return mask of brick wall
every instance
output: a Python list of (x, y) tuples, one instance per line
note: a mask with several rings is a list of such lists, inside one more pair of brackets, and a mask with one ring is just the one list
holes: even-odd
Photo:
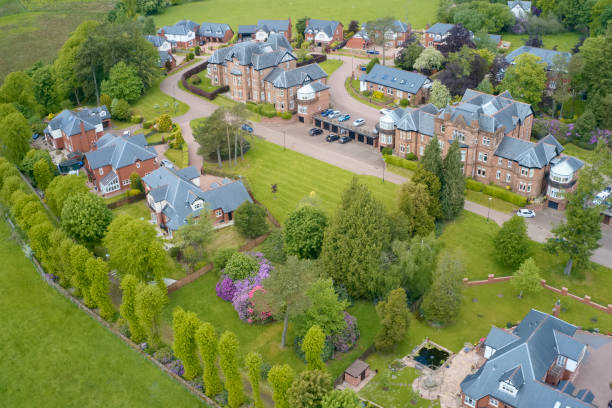
[(423, 104), (427, 102), (428, 96), (428, 92), (422, 88), (418, 90), (416, 94), (411, 94), (407, 92), (403, 91), (399, 91), (402, 94), (399, 94), (397, 89), (376, 84), (372, 83), (366, 81), (367, 85), (369, 91), (373, 92), (377, 91), (379, 92), (383, 92), (385, 96), (390, 97), (394, 99), (406, 99), (410, 100), (412, 104)]

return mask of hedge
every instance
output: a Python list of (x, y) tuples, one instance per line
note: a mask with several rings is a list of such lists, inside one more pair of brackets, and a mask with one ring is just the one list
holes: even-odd
[(247, 102), (246, 107), (250, 110), (263, 116), (270, 118), (275, 117), (277, 113), (274, 105), (269, 103), (262, 104), (258, 104), (251, 102)]
[(389, 164), (408, 169), (414, 171), (416, 171), (418, 164), (417, 162), (411, 161), (398, 157), (391, 155), (383, 155), (383, 157), (386, 163)]
[(466, 181), (466, 188), (474, 191), (481, 192), (492, 197), (498, 198), (502, 200), (516, 205), (523, 208), (527, 203), (527, 198), (498, 186), (492, 185), (487, 185), (476, 181), (472, 179), (468, 178)]
[(187, 143), (183, 143), (182, 148), (183, 157), (182, 160), (182, 168), (185, 168), (189, 166), (189, 152), (188, 148)]

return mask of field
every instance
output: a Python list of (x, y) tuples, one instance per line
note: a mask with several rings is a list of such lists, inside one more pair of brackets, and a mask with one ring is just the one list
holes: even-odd
[(319, 0), (308, 2), (293, 0), (239, 0), (232, 2), (229, 8), (226, 0), (207, 0), (202, 2), (193, 2), (169, 8), (162, 14), (155, 18), (156, 26), (171, 25), (182, 19), (188, 18), (199, 23), (204, 21), (228, 23), (236, 33), (238, 25), (257, 24), (258, 19), (285, 19), (290, 16), (293, 24), (304, 16), (325, 19), (335, 19), (341, 21), (346, 29), (353, 18), (361, 22), (386, 16), (391, 14), (398, 19), (411, 23), (413, 28), (424, 28), (427, 23), (433, 24), (436, 20), (436, 12), (439, 0), (420, 0), (408, 2), (404, 0), (385, 0), (375, 7), (368, 0), (355, 0), (351, 2), (334, 2)]
[(202, 407), (201, 403), (187, 391), (135, 352), (79, 309), (63, 298), (42, 280), (16, 244), (11, 240), (7, 224), (0, 222), (0, 255), (4, 263), (0, 277), (0, 311), (3, 317), (3, 328), (0, 339), (5, 356), (0, 362), (0, 372), (4, 373), (0, 391), (0, 407), (37, 407), (49, 406), (62, 407), (95, 406), (115, 407), (136, 406), (163, 407), (171, 406)]
[[(83, 21), (90, 19), (95, 20), (101, 20), (106, 12), (112, 8), (112, 1), (108, 0), (82, 1), (74, 0), (70, 1), (62, 0), (55, 1), (47, 0), (0, 0), (0, 30), (3, 35), (3, 40), (0, 44), (0, 75), (0, 82), (9, 72), (28, 68), (33, 63), (37, 61), (49, 62), (54, 59), (58, 51), (74, 29)], [(29, 8), (24, 10), (23, 3)]]
[[(579, 40), (581, 34), (573, 32), (568, 32), (559, 34), (545, 35), (542, 36), (543, 48), (552, 49), (557, 45), (557, 50), (569, 52)], [(502, 40), (511, 42), (511, 45), (509, 49), (511, 51), (524, 45), (528, 37), (528, 34), (503, 34)]]

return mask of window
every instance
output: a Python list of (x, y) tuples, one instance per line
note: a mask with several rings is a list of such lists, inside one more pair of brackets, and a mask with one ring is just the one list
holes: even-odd
[(140, 168), (141, 166), (140, 162), (136, 162), (136, 168)]
[(384, 92), (384, 87), (380, 85), (378, 85), (378, 91), (383, 92)]
[(530, 183), (528, 183), (527, 188), (527, 192), (531, 192), (531, 190), (532, 184)]
[(502, 158), (498, 158), (498, 165), (502, 165), (503, 159)]
[(405, 145), (401, 144), (400, 145), (399, 149), (401, 153), (405, 153)]
[(444, 142), (441, 140), (438, 141), (440, 149), (442, 152), (444, 148)]
[(440, 127), (440, 132), (443, 133), (445, 132), (445, 126), (443, 123)]
[(433, 46), (433, 42), (431, 41), (429, 41), (428, 44), (429, 47)]
[(280, 91), (280, 96), (284, 96), (284, 91), (282, 88)]
[(489, 397), (489, 404), (494, 407), (498, 407), (499, 403), (499, 401), (491, 397)]
[(465, 396), (464, 397), (464, 404), (469, 406), (470, 407), (475, 407), (476, 405), (476, 400), (472, 399), (474, 398), (468, 397), (467, 395)]
[(421, 155), (421, 157), (424, 153), (424, 147), (422, 146), (420, 146), (419, 151), (419, 155)]
[(468, 153), (464, 150), (461, 150), (461, 161), (464, 162), (465, 162), (466, 157), (466, 153)]
[(213, 71), (216, 72), (217, 72), (217, 66), (215, 65), (213, 65)]
[(294, 102), (295, 101), (291, 100), (289, 105), (289, 109), (293, 110), (294, 108)]
[(529, 169), (529, 176), (531, 179), (534, 175), (534, 169)]
[(527, 176), (528, 174), (528, 169), (524, 167), (521, 167), (520, 170), (521, 176)]
[(465, 142), (465, 136), (463, 132), (460, 132), (456, 130), (453, 131), (452, 140), (457, 139), (461, 142)]
[(242, 98), (243, 94), (242, 89), (240, 89), (239, 88), (238, 93), (239, 98)]
[(304, 106), (298, 105), (298, 113), (307, 114), (308, 112), (308, 110), (306, 106)]
[(194, 210), (198, 210), (202, 208), (203, 206), (202, 202), (203, 201), (199, 200), (195, 202), (193, 208)]
[(125, 179), (121, 182), (123, 183), (121, 184), (125, 186), (130, 184), (131, 183), (130, 179)]
[(263, 91), (261, 91), (261, 101), (263, 102), (265, 99), (265, 92)]
[(525, 191), (526, 187), (526, 185), (522, 182), (520, 182), (519, 185), (519, 191)]
[(99, 175), (104, 175), (104, 172), (103, 168), (99, 168)]
[(393, 91), (393, 89), (389, 88), (388, 87), (387, 92), (389, 95), (392, 95)]
[(512, 395), (513, 396), (515, 396), (518, 391), (516, 388), (509, 384), (505, 382), (500, 382), (499, 389), (500, 390)]
[(483, 137), (482, 142), (483, 145), (488, 146), (490, 145), (490, 138), (486, 137)]
[(218, 218), (222, 216), (223, 214), (222, 210), (216, 210), (215, 215)]
[(478, 167), (477, 170), (477, 175), (481, 177), (485, 177), (486, 175), (486, 169), (481, 167)]
[(561, 190), (549, 186), (548, 188), (547, 195), (554, 198), (559, 198), (563, 195), (561, 195)]
[(289, 96), (292, 97), (293, 95), (293, 88), (289, 88)]
[(488, 155), (487, 153), (483, 153), (479, 152), (478, 155), (478, 160), (486, 163), (488, 159)]
[(402, 98), (403, 96), (403, 94), (401, 90), (397, 90), (397, 96), (398, 98)]
[(560, 355), (557, 357), (556, 364), (557, 366), (564, 367), (566, 363), (567, 359), (565, 356)]
[(424, 140), (424, 136), (425, 135), (421, 134), (421, 142), (422, 142), (426, 141)]
[(510, 173), (506, 173), (506, 182), (510, 182), (511, 180), (511, 175)]
[(512, 167), (512, 163), (509, 159), (507, 162), (507, 167), (511, 169)]
[(555, 89), (556, 87), (556, 81), (552, 80), (549, 83), (549, 89)]
[(499, 180), (501, 176), (501, 171), (499, 170), (497, 170), (496, 175), (496, 179), (497, 179)]

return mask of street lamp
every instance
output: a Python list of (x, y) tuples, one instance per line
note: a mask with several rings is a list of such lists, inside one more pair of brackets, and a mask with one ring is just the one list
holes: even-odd
[(492, 201), (492, 197), (488, 197), (489, 203), (488, 211), (487, 216), (487, 222), (489, 221), (490, 215), (491, 205)]
[(286, 150), (286, 130), (283, 130), (283, 150)]

